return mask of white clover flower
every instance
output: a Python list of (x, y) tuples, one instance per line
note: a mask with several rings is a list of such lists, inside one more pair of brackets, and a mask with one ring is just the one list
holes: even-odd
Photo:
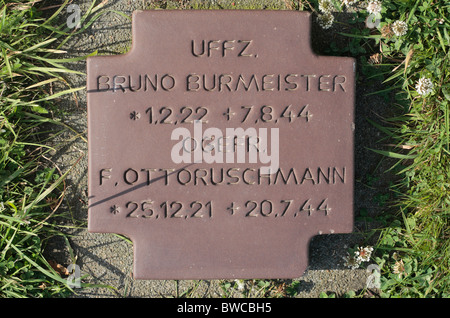
[(393, 272), (394, 274), (398, 274), (401, 279), (402, 276), (405, 272), (405, 267), (402, 259), (398, 260), (400, 261), (396, 261), (396, 262), (393, 266)]
[(425, 77), (421, 77), (416, 84), (415, 88), (419, 95), (425, 96), (431, 93), (433, 88), (433, 84), (431, 80)]
[(368, 3), (366, 10), (371, 14), (378, 14), (380, 13), (382, 8), (381, 1), (377, 0), (370, 0)]
[(319, 0), (319, 9), (321, 12), (328, 13), (333, 11), (334, 7), (332, 2), (330, 1), (332, 0)]
[(365, 247), (359, 247), (357, 251), (355, 251), (355, 255), (358, 261), (359, 260), (361, 262), (368, 262), (370, 259), (373, 248), (369, 246)]
[(342, 0), (342, 4), (343, 4), (348, 7), (349, 7), (357, 3), (360, 0)]
[(245, 283), (244, 280), (235, 280), (237, 287), (237, 288), (239, 291), (243, 291), (245, 287)]
[(402, 36), (406, 34), (408, 29), (407, 23), (403, 21), (398, 20), (393, 23), (391, 28), (393, 32), (396, 36)]
[(329, 29), (332, 25), (334, 21), (334, 17), (332, 13), (328, 12), (324, 12), (326, 13), (320, 14), (318, 15), (317, 19), (320, 26), (324, 29)]

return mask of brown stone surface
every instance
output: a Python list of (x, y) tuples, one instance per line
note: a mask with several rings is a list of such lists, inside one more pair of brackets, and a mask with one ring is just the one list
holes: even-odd
[[(140, 279), (288, 278), (300, 277), (308, 265), (308, 243), (313, 235), (351, 232), (353, 225), (353, 199), (354, 59), (318, 56), (310, 50), (310, 17), (308, 13), (285, 11), (138, 11), (133, 16), (133, 48), (125, 55), (90, 57), (87, 66), (89, 162), (89, 232), (120, 233), (131, 238), (134, 244), (134, 277)], [(252, 143), (245, 137), (243, 148), (238, 143), (228, 152), (200, 152), (200, 161), (194, 162), (199, 152), (190, 153), (184, 162), (176, 163), (173, 148), (182, 145), (180, 135), (188, 132), (208, 149), (208, 128), (217, 137), (221, 133), (227, 138), (227, 129), (241, 128), (246, 132), (268, 133), (270, 144), (266, 153), (262, 143)], [(271, 174), (265, 174), (263, 168), (269, 165), (266, 157), (278, 162)], [(194, 128), (194, 120), (202, 120), (201, 133)], [(241, 163), (237, 158), (242, 148), (246, 154)], [(219, 161), (221, 157), (224, 163), (208, 163), (208, 158)], [(251, 162), (250, 153), (256, 156), (256, 162)], [(223, 138), (224, 143), (235, 140)]]

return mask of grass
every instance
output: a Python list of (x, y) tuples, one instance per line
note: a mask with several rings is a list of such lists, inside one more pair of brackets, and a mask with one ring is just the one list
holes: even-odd
[[(448, 118), (450, 97), (448, 94), (450, 75), (448, 64), (450, 39), (448, 32), (450, 22), (448, 18), (450, 11), (450, 4), (445, 1), (388, 1), (386, 5), (385, 22), (380, 26), (380, 30), (392, 24), (396, 19), (403, 19), (408, 25), (408, 30), (405, 36), (387, 39), (382, 33), (379, 39), (381, 47), (386, 48), (382, 54), (389, 60), (402, 60), (393, 69), (386, 83), (397, 88), (398, 106), (402, 115), (401, 119), (392, 120), (389, 129), (397, 145), (390, 156), (400, 158), (398, 164), (405, 167), (398, 173), (402, 176), (401, 182), (391, 190), (400, 193), (396, 206), (398, 210), (395, 226), (384, 229), (378, 247), (380, 254), (378, 261), (383, 267), (382, 285), (383, 296), (404, 297), (450, 297), (450, 231), (448, 219), (450, 210), (449, 185), (450, 172), (449, 167), (449, 122)], [(421, 95), (416, 86), (421, 77), (429, 78), (433, 84), (433, 88), (429, 94)]]
[[(0, 214), (0, 297), (59, 297), (71, 294), (73, 290), (67, 280), (70, 273), (65, 273), (44, 257), (44, 249), (47, 242), (51, 237), (62, 234), (54, 219), (64, 216), (57, 212), (65, 193), (64, 179), (70, 170), (63, 173), (48, 158), (48, 153), (54, 149), (47, 145), (54, 134), (55, 126), (60, 130), (70, 128), (52, 116), (55, 109), (53, 102), (56, 98), (73, 93), (84, 88), (72, 88), (64, 81), (63, 74), (75, 72), (62, 65), (75, 59), (60, 59), (65, 52), (59, 49), (56, 43), (63, 43), (70, 35), (64, 25), (58, 25), (57, 20), (67, 1), (51, 14), (41, 4), (38, 9), (39, 1), (26, 1), (0, 0), (0, 44), (1, 52), (0, 75)], [(57, 84), (65, 89), (56, 91)]]
[(40, 128), (44, 120), (42, 115), (47, 113), (51, 84), (61, 80), (60, 73), (66, 70), (55, 62), (52, 56), (62, 52), (49, 47), (56, 39), (47, 35), (52, 32), (43, 25), (45, 20), (40, 17), (34, 6), (25, 2), (1, 1), (1, 19), (0, 24), (1, 44), (1, 66), (0, 125), (1, 129), (0, 142), (1, 147), (0, 178), (0, 297), (43, 297), (66, 293), (68, 289), (60, 275), (54, 270), (43, 256), (42, 251), (46, 239), (58, 233), (55, 227), (48, 222), (49, 210), (59, 205), (62, 195), (61, 187), (64, 176), (56, 173), (55, 168), (48, 165), (44, 159), (47, 152), (52, 149), (45, 146), (44, 132)]
[[(390, 99), (395, 116), (384, 118), (383, 125), (375, 124), (393, 146), (373, 150), (396, 161), (391, 168), (398, 176), (398, 181), (389, 188), (394, 201), (384, 197), (380, 204), (389, 206), (386, 212), (379, 216), (382, 225), (366, 235), (372, 237), (375, 231), (378, 238), (371, 260), (380, 266), (380, 297), (450, 297), (450, 233), (448, 220), (450, 212), (450, 135), (450, 81), (449, 67), (450, 35), (450, 4), (443, 0), (384, 0), (381, 5), (380, 25), (372, 29), (365, 27), (364, 22), (369, 14), (363, 1), (357, 1), (356, 10), (349, 10), (338, 1), (333, 0), (334, 15), (347, 11), (352, 15), (349, 21), (353, 26), (347, 35), (350, 44), (344, 48), (331, 42), (330, 53), (357, 57), (363, 66), (364, 76), (384, 81), (385, 87), (377, 93)], [(22, 0), (0, 0), (0, 195), (0, 297), (59, 297), (72, 294), (73, 290), (67, 282), (68, 275), (45, 258), (43, 251), (48, 240), (54, 235), (63, 235), (54, 221), (55, 217), (63, 217), (58, 209), (65, 195), (64, 178), (70, 171), (62, 172), (48, 159), (53, 128), (70, 129), (58, 120), (53, 102), (65, 94), (72, 94), (85, 87), (73, 88), (64, 81), (64, 74), (74, 72), (63, 65), (73, 60), (60, 57), (66, 52), (59, 49), (71, 34), (64, 24), (58, 26), (58, 19), (68, 0), (51, 14), (38, 2)], [(151, 8), (172, 9), (270, 9), (309, 10), (320, 14), (319, 1), (213, 1), (205, 3), (197, 1), (154, 1)], [(299, 281), (289, 283), (266, 280), (251, 280), (244, 282), (222, 281), (222, 287), (225, 295), (244, 286), (243, 295), (249, 295), (249, 289), (261, 297), (293, 297), (297, 296)], [(83, 30), (89, 27), (100, 13), (93, 3), (83, 18)], [(416, 85), (421, 77), (429, 78), (434, 86), (428, 95), (420, 95)], [(404, 21), (408, 28), (404, 35), (394, 35), (393, 26), (396, 20)], [(366, 295), (349, 291), (343, 297), (361, 297)], [(194, 295), (195, 287), (179, 296)], [(335, 297), (324, 292), (320, 297)], [(66, 87), (56, 92), (57, 85)]]
[[(450, 232), (448, 219), (450, 210), (449, 183), (450, 178), (449, 159), (449, 123), (450, 90), (449, 55), (450, 37), (448, 32), (450, 24), (449, 16), (450, 8), (449, 1), (385, 0), (381, 2), (381, 23), (369, 33), (367, 28), (357, 29), (351, 34), (346, 34), (356, 43), (362, 44), (369, 40), (373, 41), (379, 61), (371, 68), (374, 75), (383, 77), (386, 89), (379, 93), (388, 93), (394, 96), (391, 104), (398, 116), (384, 119), (385, 125), (378, 127), (394, 145), (388, 149), (373, 150), (396, 161), (391, 170), (396, 171), (400, 181), (389, 189), (396, 199), (389, 203), (397, 213), (381, 216), (388, 221), (379, 231), (380, 236), (373, 259), (381, 268), (381, 297), (450, 297)], [(421, 94), (424, 90), (417, 86), (422, 77), (429, 79), (433, 87), (427, 94)], [(408, 28), (403, 34), (399, 34), (395, 28), (397, 21), (403, 21)], [(363, 6), (359, 12), (354, 14), (363, 21), (368, 14)]]

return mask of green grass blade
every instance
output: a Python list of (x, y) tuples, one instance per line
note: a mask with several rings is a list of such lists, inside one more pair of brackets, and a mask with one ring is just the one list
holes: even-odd
[[(73, 290), (67, 284), (67, 280), (62, 278), (62, 277), (52, 270), (52, 271), (46, 269), (41, 266), (34, 261), (25, 254), (18, 248), (13, 244), (10, 246), (15, 250), (18, 255), (26, 260), (41, 272), (54, 280), (64, 284), (65, 285), (71, 290)], [(47, 262), (48, 268), (52, 268), (51, 267)]]
[[(44, 191), (37, 196), (33, 201), (24, 208), (25, 213), (27, 213), (38, 203), (44, 199), (58, 187), (67, 176), (73, 169), (78, 162), (84, 157), (84, 155), (79, 158), (75, 164), (62, 175), (49, 187)], [(48, 174), (50, 175), (46, 178), (50, 178), (52, 174)]]
[(50, 45), (48, 44), (52, 43), (58, 39), (55, 38), (51, 38), (45, 41), (41, 42), (40, 42), (22, 51), (22, 53), (27, 53), (25, 52), (33, 51), (40, 47)]
[(409, 159), (413, 159), (417, 157), (417, 154), (406, 154), (408, 155), (396, 153), (391, 151), (387, 151), (379, 150), (368, 148), (370, 150), (377, 153), (391, 158), (407, 160)]

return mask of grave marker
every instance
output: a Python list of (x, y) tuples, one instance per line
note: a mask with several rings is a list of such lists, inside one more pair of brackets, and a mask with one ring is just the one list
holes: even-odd
[(293, 278), (301, 276), (307, 267), (309, 241), (314, 235), (351, 232), (353, 225), (353, 153), (355, 61), (351, 58), (318, 56), (310, 49), (310, 14), (302, 12), (282, 11), (141, 11), (133, 13), (131, 50), (123, 55), (89, 57), (87, 64), (89, 162), (89, 192), (88, 231), (118, 233), (130, 237), (134, 245), (134, 278), (141, 279)]

